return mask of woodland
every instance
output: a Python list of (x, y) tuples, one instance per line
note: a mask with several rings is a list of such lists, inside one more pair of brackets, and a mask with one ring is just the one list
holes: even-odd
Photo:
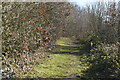
[(0, 27), (1, 34), (2, 38), (1, 42), (2, 44), (2, 51), (0, 54), (0, 61), (2, 61), (2, 65), (0, 69), (3, 80), (14, 80), (24, 79), (28, 80), (33, 78), (39, 80), (43, 80), (40, 78), (46, 78), (52, 80), (67, 78), (71, 78), (71, 80), (78, 80), (84, 78), (87, 80), (120, 80), (120, 57), (119, 50), (120, 44), (119, 40), (120, 38), (119, 34), (120, 30), (120, 2), (96, 2), (90, 5), (86, 5), (86, 7), (81, 7), (72, 3), (68, 2), (2, 2), (2, 12), (1, 10), (2, 18), (2, 27)]

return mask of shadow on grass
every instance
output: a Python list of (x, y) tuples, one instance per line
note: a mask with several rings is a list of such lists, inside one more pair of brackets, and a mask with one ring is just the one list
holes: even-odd
[(56, 48), (58, 49), (53, 52), (55, 54), (67, 54), (65, 53), (69, 54), (72, 54), (80, 56), (81, 55), (88, 53), (87, 51), (83, 50), (79, 47), (67, 46), (57, 46)]
[[(64, 54), (68, 53), (66, 54), (71, 54), (79, 56), (82, 58), (81, 56), (84, 55), (88, 57), (90, 59), (86, 59), (91, 65), (87, 70), (83, 71), (84, 75), (83, 78), (88, 78), (90, 80), (98, 80), (98, 78), (101, 80), (101, 79), (112, 80), (120, 80), (116, 77), (115, 76), (113, 74), (112, 70), (109, 69), (113, 69), (113, 66), (112, 68), (110, 63), (107, 63), (110, 61), (104, 60), (100, 59), (102, 58), (97, 58), (91, 59), (91, 55), (90, 51), (92, 48), (90, 44), (91, 43), (82, 43), (79, 41), (75, 41), (70, 44), (66, 46), (64, 45), (56, 45), (56, 49), (58, 49), (54, 52), (52, 53), (57, 54)], [(111, 76), (109, 75), (112, 75), (114, 76)], [(80, 77), (79, 75), (78, 77)]]
[(92, 66), (82, 73), (84, 73), (84, 76), (83, 77), (91, 78), (95, 79), (93, 78), (99, 78), (109, 80), (120, 80), (120, 75), (115, 73), (115, 69), (117, 68), (115, 68), (113, 63), (111, 63), (113, 62), (107, 59), (104, 59), (96, 57), (95, 59), (88, 61), (91, 62)]
[(78, 41), (74, 41), (69, 44), (66, 45), (68, 46), (64, 45), (56, 45), (56, 47), (54, 51), (52, 52), (55, 54), (67, 54), (65, 53), (70, 54), (71, 54), (80, 56), (84, 54), (87, 54), (88, 55), (90, 51), (91, 47), (88, 43), (88, 45), (80, 44), (82, 43)]

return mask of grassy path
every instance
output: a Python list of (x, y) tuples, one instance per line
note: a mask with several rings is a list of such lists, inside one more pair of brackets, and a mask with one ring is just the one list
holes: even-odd
[(38, 61), (38, 65), (36, 65), (33, 67), (33, 71), (37, 73), (35, 74), (37, 77), (46, 78), (66, 78), (81, 77), (83, 76), (83, 71), (85, 71), (88, 67), (89, 69), (89, 63), (87, 63), (87, 58), (86, 56), (82, 54), (80, 55), (81, 52), (79, 51), (80, 45), (75, 44), (74, 42), (77, 42), (68, 38), (61, 38), (55, 43), (58, 45), (54, 51), (53, 53), (50, 53), (49, 58), (43, 61)]

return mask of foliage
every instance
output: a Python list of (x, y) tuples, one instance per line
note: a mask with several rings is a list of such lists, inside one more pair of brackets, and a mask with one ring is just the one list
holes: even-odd
[[(88, 69), (86, 74), (85, 76), (91, 77), (96, 78), (94, 77), (98, 78), (98, 77), (102, 78), (106, 78), (106, 76), (109, 78), (119, 78), (120, 72), (120, 60), (119, 55), (120, 57), (118, 50), (118, 44), (103, 44), (103, 43), (100, 45), (95, 45), (97, 46), (92, 49), (91, 50), (91, 55), (90, 53), (91, 58), (90, 59), (90, 63), (92, 63), (92, 64), (91, 68)], [(87, 74), (90, 72), (92, 75)]]
[[(116, 5), (113, 1), (113, 3), (108, 3), (108, 5), (106, 5), (106, 9), (103, 9), (103, 8), (99, 6), (103, 4), (101, 2), (100, 4), (96, 6), (99, 7), (98, 10), (102, 8), (104, 13), (103, 15), (103, 13), (98, 11), (98, 14), (95, 13), (97, 15), (98, 19), (97, 20), (94, 16), (94, 18), (96, 21), (100, 21), (99, 23), (101, 26), (97, 25), (93, 25), (94, 29), (92, 35), (91, 33), (90, 35), (91, 31), (86, 31), (86, 33), (84, 37), (85, 38), (80, 38), (80, 42), (83, 44), (83, 48), (90, 53), (91, 58), (90, 61), (92, 64), (91, 68), (89, 68), (86, 72), (86, 73), (85, 77), (89, 76), (90, 77), (101, 77), (106, 78), (106, 76), (109, 78), (119, 78), (120, 72), (120, 61), (118, 49), (120, 45), (120, 43), (118, 41), (118, 36), (119, 38), (118, 33), (119, 19), (118, 17), (119, 13), (116, 7)], [(94, 24), (94, 22), (90, 23), (93, 24)], [(94, 13), (96, 11), (96, 10), (93, 12)], [(92, 10), (92, 9), (90, 10), (91, 12)], [(100, 16), (98, 15), (101, 14)], [(94, 75), (89, 75), (92, 74)], [(88, 8), (90, 9), (90, 7)], [(94, 9), (96, 8), (92, 8)], [(86, 13), (88, 13), (87, 11)], [(93, 19), (92, 17), (91, 19)], [(88, 23), (87, 21), (86, 23)], [(87, 73), (91, 73), (89, 74)], [(102, 23), (101, 21), (102, 20)], [(85, 37), (86, 36), (88, 37)]]
[[(62, 46), (61, 53), (67, 52), (70, 53), (77, 53), (82, 56), (84, 51), (84, 55), (89, 55), (85, 53), (89, 53), (90, 62), (93, 64), (88, 70), (89, 71), (94, 70), (95, 72), (95, 76), (104, 77), (103, 73), (108, 74), (105, 76), (112, 77), (119, 77), (120, 73), (120, 63), (119, 58), (120, 56), (118, 52), (118, 48), (120, 44), (118, 41), (119, 37), (118, 33), (120, 19), (119, 18), (119, 12), (116, 6), (116, 3), (112, 2), (107, 4), (99, 2), (94, 5), (90, 6), (88, 6), (85, 8), (81, 8), (77, 9), (77, 8), (72, 6), (68, 3), (45, 3), (29, 2), (25, 3), (15, 2), (3, 2), (2, 5), (2, 20), (4, 29), (2, 33), (2, 46), (3, 74), (4, 77), (15, 77), (21, 75), (28, 74), (31, 69), (31, 65), (33, 65), (37, 58), (39, 61), (39, 59), (46, 58), (47, 56), (47, 52), (50, 52), (54, 47), (55, 49), (55, 41), (57, 45)], [(80, 47), (75, 49), (76, 45), (72, 45), (71, 41), (76, 39), (77, 37), (79, 41), (79, 42), (75, 43)], [(67, 56), (63, 56), (57, 55), (58, 59), (62, 59), (64, 58), (67, 62)], [(61, 64), (63, 63), (59, 62), (57, 62), (59, 63), (53, 61), (56, 65)], [(74, 39), (66, 38), (62, 38), (65, 37), (71, 37)], [(72, 55), (68, 58), (71, 60)], [(103, 71), (101, 73), (101, 70), (105, 70)], [(52, 66), (55, 67), (56, 69), (56, 66)], [(68, 62), (69, 64), (69, 59)]]
[[(54, 14), (57, 16), (59, 15), (54, 12), (51, 10), (59, 4), (57, 3), (56, 4), (50, 3), (45, 3), (29, 2), (25, 3), (15, 2), (11, 3), (9, 2), (7, 3), (3, 2), (2, 5), (2, 18), (4, 29), (2, 35), (2, 47), (3, 65), (3, 72), (4, 72), (3, 76), (6, 77), (16, 77), (13, 75), (25, 74), (29, 71), (31, 70), (30, 67), (31, 63), (33, 64), (35, 59), (39, 59), (46, 57), (46, 53), (45, 51), (51, 50), (51, 45), (53, 45), (58, 36), (57, 36), (56, 30), (61, 28), (59, 27), (55, 27), (58, 26), (54, 24), (55, 18), (52, 14)], [(60, 11), (57, 7), (56, 11), (57, 13), (57, 10)], [(61, 5), (66, 5), (64, 4), (63, 4), (59, 3)], [(54, 19), (51, 19), (51, 15), (52, 17)], [(63, 13), (62, 13), (63, 15), (65, 14)], [(59, 14), (60, 16), (62, 15), (60, 14)], [(54, 35), (55, 33), (56, 35)], [(56, 21), (57, 23), (57, 20)]]

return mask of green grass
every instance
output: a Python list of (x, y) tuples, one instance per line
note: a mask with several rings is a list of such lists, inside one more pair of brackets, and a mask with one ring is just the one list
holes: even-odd
[(73, 50), (73, 47), (80, 47), (80, 45), (77, 45), (72, 42), (78, 42), (74, 40), (73, 39), (61, 37), (60, 39), (56, 41), (56, 44), (60, 46), (55, 49), (56, 50), (62, 52), (79, 52), (79, 50)]
[[(68, 38), (61, 37), (60, 39), (56, 41), (56, 43), (57, 45), (61, 45), (61, 46), (76, 46), (77, 45), (71, 44), (73, 41), (72, 39)], [(70, 44), (71, 44), (71, 45)]]
[(73, 46), (76, 47), (80, 47), (77, 45), (71, 43), (74, 42), (72, 39), (68, 38), (63, 38), (63, 37), (59, 39), (56, 43), (58, 45), (59, 45), (61, 46), (56, 48), (59, 50), (58, 54), (52, 54), (51, 52), (50, 57), (51, 58), (49, 58), (41, 63), (41, 61), (39, 65), (35, 65), (33, 69), (34, 70), (36, 71), (38, 76), (44, 78), (68, 78), (72, 77), (81, 76), (83, 75), (82, 71), (85, 71), (88, 67), (89, 69), (89, 64), (87, 63), (82, 62), (86, 59), (84, 58), (79, 58), (81, 57), (73, 54), (63, 53), (65, 54), (60, 54), (60, 52), (79, 52), (79, 50), (71, 50)]
[(83, 63), (79, 61), (79, 57), (74, 55), (64, 54), (51, 54), (50, 56), (52, 57), (50, 58), (46, 60), (45, 60), (43, 64), (40, 64), (34, 67), (34, 70), (38, 72), (40, 75), (39, 77), (48, 78), (53, 78), (58, 77), (56, 78), (63, 77), (70, 77), (71, 75), (73, 76), (78, 75), (82, 75), (81, 72), (87, 68), (87, 64), (86, 66), (85, 64), (81, 66), (80, 64)]
[[(72, 50), (73, 47), (79, 47), (79, 45), (76, 45), (72, 43), (75, 42), (75, 41), (69, 38), (62, 38), (64, 37), (61, 38), (57, 41), (56, 42), (57, 46), (58, 45), (60, 46), (55, 49), (58, 50), (57, 54), (53, 53), (50, 53), (49, 58), (45, 60), (41, 61), (41, 60), (37, 62), (39, 64), (34, 65), (33, 68), (33, 73), (35, 73), (35, 77), (48, 78), (70, 78), (78, 76), (82, 76), (81, 77), (83, 76), (83, 71), (84, 71), (91, 66), (90, 65), (90, 64), (85, 62), (87, 58), (86, 57), (81, 55), (82, 56), (74, 55), (74, 52), (78, 52), (79, 54), (79, 50)], [(61, 54), (61, 52), (73, 52), (72, 54), (66, 53)], [(34, 74), (30, 75), (28, 76), (34, 76), (32, 75)]]

